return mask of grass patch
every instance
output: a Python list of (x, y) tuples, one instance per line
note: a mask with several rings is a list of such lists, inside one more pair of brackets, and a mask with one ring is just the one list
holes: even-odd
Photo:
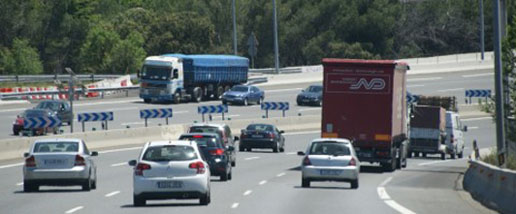
[[(497, 155), (497, 151), (496, 150), (492, 150), (489, 154), (485, 156), (480, 158), (480, 160), (484, 162), (492, 165), (499, 166)], [(507, 159), (507, 168), (512, 170), (516, 170), (516, 157), (513, 156), (509, 156)]]

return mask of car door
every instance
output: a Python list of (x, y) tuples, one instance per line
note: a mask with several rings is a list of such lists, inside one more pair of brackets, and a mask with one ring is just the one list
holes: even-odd
[(258, 102), (259, 100), (259, 91), (256, 87), (252, 86), (251, 89), (251, 94), (253, 103), (254, 102)]
[(464, 141), (463, 137), (462, 124), (458, 115), (459, 114), (455, 114), (454, 117), (453, 121), (454, 123), (453, 130), (454, 134), (454, 138), (457, 142), (457, 147), (458, 153), (461, 153), (464, 146)]

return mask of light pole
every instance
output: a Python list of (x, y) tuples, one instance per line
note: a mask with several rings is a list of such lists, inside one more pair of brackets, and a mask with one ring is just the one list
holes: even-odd
[(72, 119), (70, 123), (70, 132), (73, 133), (74, 118), (73, 107), (73, 101), (75, 92), (74, 91), (74, 78), (75, 74), (72, 70), (71, 68), (67, 67), (64, 69), (70, 74), (69, 87), (69, 96), (70, 108), (72, 116)]
[(495, 83), (496, 123), (497, 151), (499, 163), (501, 166), (505, 166), (507, 154), (505, 146), (505, 119), (504, 104), (505, 100), (504, 97), (502, 69), (501, 48), (501, 22), (500, 11), (501, 7), (500, 4), (500, 0), (494, 0), (494, 43), (495, 65)]
[(273, 0), (273, 16), (274, 34), (274, 43), (275, 61), (275, 73), (278, 74), (279, 74), (279, 58), (278, 41), (277, 22), (276, 2), (276, 1), (277, 0)]
[(480, 18), (480, 37), (481, 55), (481, 60), (484, 61), (484, 54), (485, 50), (484, 41), (484, 23), (483, 0), (479, 0), (479, 4)]
[(237, 34), (236, 17), (236, 8), (235, 1), (237, 0), (232, 0), (232, 12), (233, 30), (233, 43), (234, 55), (238, 55), (237, 46)]

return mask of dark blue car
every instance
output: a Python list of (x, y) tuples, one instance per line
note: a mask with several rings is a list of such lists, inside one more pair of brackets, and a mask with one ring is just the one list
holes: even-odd
[(260, 104), (263, 101), (264, 97), (264, 92), (257, 87), (255, 86), (251, 86), (237, 85), (232, 87), (229, 91), (225, 92), (222, 96), (222, 103), (225, 104), (232, 104), (236, 103), (244, 105), (248, 105), (252, 103)]
[(322, 89), (323, 89), (322, 85), (310, 85), (307, 89), (303, 90), (300, 94), (298, 94), (296, 101), (297, 101), (297, 105), (301, 106), (302, 105), (313, 105), (322, 106)]

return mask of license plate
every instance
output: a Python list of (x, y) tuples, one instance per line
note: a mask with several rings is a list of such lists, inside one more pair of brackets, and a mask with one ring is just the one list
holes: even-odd
[(322, 175), (340, 175), (341, 171), (337, 170), (321, 170), (320, 173)]
[(161, 182), (157, 182), (157, 187), (160, 188), (168, 189), (173, 188), (181, 188), (183, 185), (184, 184), (180, 181), (159, 181)]
[(371, 158), (372, 156), (372, 154), (370, 153), (360, 153), (361, 158), (362, 157)]
[(261, 138), (263, 136), (261, 135), (253, 135), (250, 137), (257, 138)]
[(58, 165), (65, 164), (66, 162), (66, 160), (60, 159), (47, 159), (49, 160), (44, 160), (44, 164), (47, 165)]

